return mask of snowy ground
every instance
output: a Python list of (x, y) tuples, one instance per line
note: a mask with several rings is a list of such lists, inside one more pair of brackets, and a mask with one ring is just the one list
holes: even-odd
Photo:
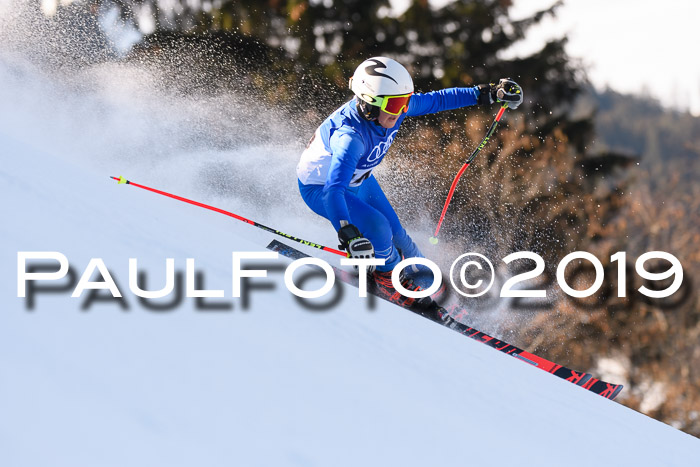
[[(280, 270), (253, 282), (272, 284), (273, 290), (252, 290), (250, 307), (244, 311), (241, 300), (231, 298), (231, 251), (261, 251), (273, 237), (246, 224), (109, 180), (108, 175), (123, 175), (135, 181), (210, 203), (288, 232), (333, 245), (333, 232), (307, 212), (295, 194), (296, 143), (273, 114), (247, 115), (232, 100), (223, 114), (236, 141), (226, 149), (209, 149), (194, 129), (219, 110), (214, 102), (160, 99), (137, 69), (104, 66), (57, 80), (12, 54), (0, 54), (0, 183), (3, 195), (0, 230), (0, 465), (4, 466), (369, 465), (471, 465), (489, 462), (517, 465), (586, 465), (602, 462), (620, 465), (689, 465), (700, 456), (699, 440), (386, 303), (378, 303), (373, 311), (347, 287), (341, 304), (327, 312), (313, 312), (299, 305), (285, 288)], [(73, 288), (37, 295), (32, 311), (26, 299), (17, 298), (17, 254), (21, 251), (57, 251), (65, 255), (79, 278), (91, 258), (102, 258), (123, 293), (126, 310), (115, 301), (91, 301), (70, 297)], [(175, 258), (175, 269), (184, 273), (186, 258), (194, 258), (208, 289), (222, 289), (226, 297), (206, 301), (226, 305), (227, 310), (201, 310), (191, 298), (169, 311), (153, 311), (140, 304), (129, 289), (128, 258), (137, 258), (153, 289), (163, 286), (165, 258)], [(277, 138), (261, 137), (262, 123), (275, 129)]]

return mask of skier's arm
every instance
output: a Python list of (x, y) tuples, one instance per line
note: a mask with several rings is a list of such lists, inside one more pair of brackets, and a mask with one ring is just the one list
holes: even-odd
[(409, 104), (407, 116), (418, 116), (446, 110), (451, 110), (459, 108), (478, 104), (480, 91), (478, 87), (455, 88), (450, 88), (424, 93), (417, 93), (412, 95)]
[(337, 131), (331, 136), (330, 143), (332, 158), (323, 192), (323, 199), (328, 216), (337, 231), (341, 228), (340, 221), (343, 220), (352, 223), (345, 199), (345, 192), (351, 181), (359, 160), (365, 150), (364, 143), (360, 136), (356, 132), (342, 131)]
[(500, 79), (499, 84), (482, 84), (474, 87), (458, 88), (449, 88), (422, 94), (418, 93), (411, 96), (407, 116), (417, 116), (474, 105), (486, 105), (496, 103), (508, 103), (509, 108), (516, 109), (523, 101), (522, 91), (519, 85), (509, 78)]

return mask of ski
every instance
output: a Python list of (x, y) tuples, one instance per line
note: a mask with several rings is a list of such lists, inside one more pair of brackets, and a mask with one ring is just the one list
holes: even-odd
[[(372, 281), (367, 282), (367, 292), (429, 319), (435, 322), (511, 356), (610, 400), (614, 400), (623, 388), (621, 384), (612, 384), (596, 378), (589, 373), (576, 371), (543, 358), (487, 334), (454, 319), (450, 313), (463, 316), (467, 314), (466, 310), (455, 307), (448, 311), (445, 307), (437, 306), (427, 309), (417, 306), (414, 300), (396, 293), (391, 296), (380, 294)], [(274, 239), (266, 248), (279, 253), (293, 260), (309, 257), (309, 255)], [(345, 270), (332, 266), (337, 278), (351, 286), (358, 287), (358, 277)]]

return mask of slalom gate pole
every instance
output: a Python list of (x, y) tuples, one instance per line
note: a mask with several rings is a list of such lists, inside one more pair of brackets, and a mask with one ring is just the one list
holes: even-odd
[(455, 177), (452, 183), (434, 234), (429, 240), (434, 245), (438, 243), (437, 237), (439, 232), (447, 210), (455, 190), (458, 181), (467, 168), (479, 153), (485, 146), (495, 131), (498, 124), (507, 107), (507, 103), (504, 103), (500, 109), (493, 122), (481, 142), (466, 161), (461, 168)]
[(166, 192), (132, 182), (122, 176), (118, 177), (110, 176), (110, 178), (118, 181), (118, 184), (125, 184), (133, 186), (181, 201), (190, 204), (223, 214), (251, 225), (266, 231), (303, 244), (315, 248), (336, 254), (344, 257), (348, 257), (345, 252), (299, 238), (261, 224), (228, 211)]

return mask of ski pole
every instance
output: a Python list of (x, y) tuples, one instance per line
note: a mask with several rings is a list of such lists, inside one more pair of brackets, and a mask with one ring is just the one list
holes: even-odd
[(266, 226), (228, 211), (189, 199), (129, 181), (123, 176), (118, 177), (110, 176), (110, 178), (118, 181), (118, 184), (128, 184), (140, 188), (190, 204), (217, 212), (229, 216), (266, 231), (303, 244), (308, 246), (326, 251), (345, 257), (348, 257), (345, 252), (305, 240)]
[(493, 122), (481, 142), (466, 161), (461, 168), (455, 177), (450, 188), (439, 220), (435, 231), (434, 236), (430, 237), (429, 241), (435, 246), (438, 242), (437, 234), (438, 235), (448, 207), (454, 193), (458, 181), (464, 172), (477, 155), (485, 146), (494, 132), (503, 114), (507, 107), (507, 103), (504, 103), (500, 109)]

